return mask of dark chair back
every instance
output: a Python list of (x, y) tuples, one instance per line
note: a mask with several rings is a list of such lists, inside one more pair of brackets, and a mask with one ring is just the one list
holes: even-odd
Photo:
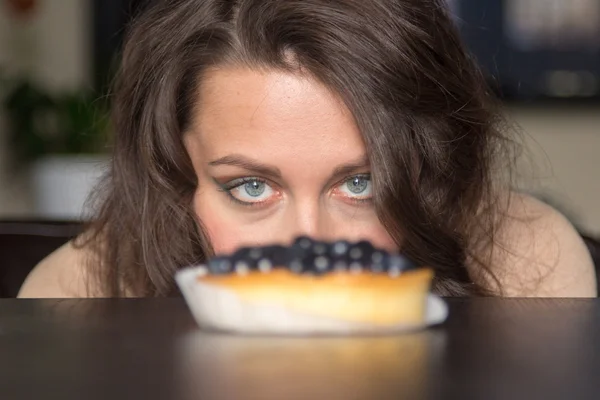
[(82, 230), (82, 224), (75, 222), (45, 221), (0, 221), (0, 298), (10, 298), (15, 297), (28, 274), (39, 262), (53, 251), (77, 235)]
[(589, 250), (595, 265), (597, 282), (598, 284), (598, 288), (600, 288), (600, 240), (593, 238), (589, 236), (583, 235), (583, 238)]

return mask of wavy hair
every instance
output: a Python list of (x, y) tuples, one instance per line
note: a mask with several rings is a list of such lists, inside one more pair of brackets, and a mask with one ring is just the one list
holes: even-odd
[(498, 223), (497, 215), (501, 169), (510, 141), (497, 126), (501, 119), (496, 102), (475, 62), (463, 46), (443, 0), (172, 0), (154, 2), (129, 26), (112, 100), (112, 120), (115, 134), (113, 162), (97, 195), (98, 207), (86, 237), (95, 251), (90, 261), (94, 283), (107, 295), (165, 296), (178, 294), (173, 277), (178, 268), (202, 261), (213, 254), (208, 235), (192, 209), (192, 200), (198, 181), (182, 140), (196, 102), (197, 89), (205, 70), (221, 64), (307, 73), (338, 94), (353, 114), (367, 148), (375, 190), (374, 201), (379, 219), (406, 255), (435, 269), (434, 292), (458, 296), (486, 294), (486, 289), (474, 282), (466, 265), (473, 262), (487, 269), (485, 250), (492, 246)]

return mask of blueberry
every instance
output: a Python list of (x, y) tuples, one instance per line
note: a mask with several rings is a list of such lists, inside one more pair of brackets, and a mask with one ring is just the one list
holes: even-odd
[(221, 274), (230, 273), (232, 270), (232, 264), (231, 260), (227, 257), (222, 256), (220, 257), (215, 257), (211, 259), (208, 263), (207, 267), (212, 274)]

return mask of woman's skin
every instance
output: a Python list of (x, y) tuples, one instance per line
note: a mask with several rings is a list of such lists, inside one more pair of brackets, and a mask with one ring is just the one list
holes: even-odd
[[(183, 138), (198, 178), (198, 188), (194, 198), (194, 209), (207, 230), (216, 253), (230, 252), (240, 245), (288, 242), (297, 235), (307, 235), (320, 239), (366, 239), (389, 250), (399, 250), (377, 217), (369, 196), (372, 191), (367, 153), (359, 131), (349, 110), (332, 92), (309, 76), (277, 71), (261, 71), (232, 66), (212, 69), (204, 73), (191, 125)], [(502, 244), (494, 250), (492, 270), (498, 279), (497, 283), (474, 265), (469, 266), (473, 279), (507, 296), (591, 297), (596, 295), (595, 271), (590, 256), (581, 238), (564, 217), (551, 208), (529, 197), (513, 194), (508, 219), (499, 235)], [(84, 259), (86, 250), (76, 250), (68, 243), (43, 261), (30, 275), (21, 289), (20, 297), (66, 297), (103, 296), (97, 291), (86, 292)]]
[[(208, 73), (200, 90), (198, 107), (189, 131), (185, 135), (185, 143), (198, 178), (198, 188), (194, 202), (195, 211), (206, 227), (216, 252), (228, 252), (243, 244), (263, 244), (282, 241), (288, 242), (299, 234), (326, 240), (341, 238), (353, 240), (365, 239), (390, 250), (396, 250), (396, 245), (377, 218), (371, 198), (370, 172), (366, 150), (351, 113), (331, 92), (311, 79), (279, 72), (261, 74), (250, 70), (227, 68)], [(221, 187), (240, 183), (239, 179), (260, 179), (234, 189), (229, 194)]]

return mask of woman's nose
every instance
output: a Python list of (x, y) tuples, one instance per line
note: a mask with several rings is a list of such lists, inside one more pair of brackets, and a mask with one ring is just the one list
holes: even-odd
[(298, 206), (291, 210), (288, 220), (289, 222), (289, 229), (286, 229), (287, 233), (287, 240), (291, 241), (300, 236), (307, 236), (317, 240), (334, 240), (336, 235), (336, 230), (335, 223), (327, 211), (317, 205), (312, 204), (310, 205)]

